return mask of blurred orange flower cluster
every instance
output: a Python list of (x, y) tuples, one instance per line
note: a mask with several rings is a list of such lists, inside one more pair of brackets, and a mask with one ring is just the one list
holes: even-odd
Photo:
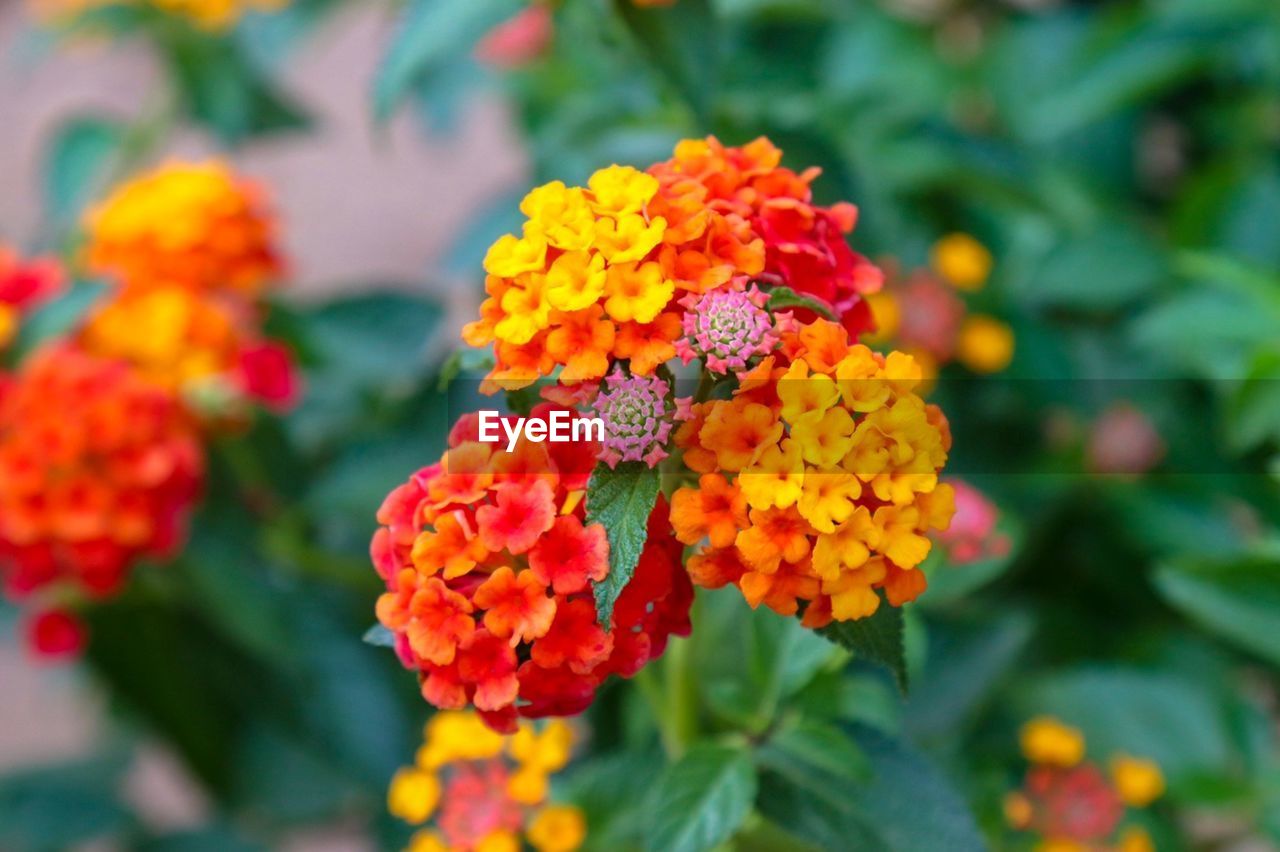
[(218, 415), (240, 398), (286, 408), (296, 395), (296, 382), (286, 350), (263, 337), (263, 294), (285, 272), (275, 244), (275, 224), (261, 187), (232, 173), (220, 162), (169, 163), (121, 187), (88, 214), (86, 263), (91, 271), (116, 281), (110, 297), (90, 318), (81, 335), (81, 345), (94, 354), (127, 361), (156, 383), (187, 396), (189, 401)]
[(117, 591), (133, 561), (142, 556), (163, 557), (181, 543), (186, 515), (197, 495), (203, 471), (203, 454), (196, 426), (172, 396), (134, 373), (123, 363), (95, 358), (69, 345), (54, 344), (33, 355), (0, 398), (0, 552), (6, 591), (18, 599), (59, 585), (54, 594), (70, 589), (98, 597)]
[[(202, 488), (205, 433), (242, 418), (254, 403), (286, 407), (296, 397), (297, 383), (288, 350), (263, 335), (265, 287), (282, 271), (274, 243), (274, 223), (260, 189), (215, 163), (192, 165), (173, 163), (124, 185), (86, 216), (88, 272), (106, 279), (105, 291), (64, 331), (22, 347), (12, 375), (0, 378), (0, 572), (10, 596), (36, 599), (37, 614), (28, 624), (28, 638), (35, 652), (52, 656), (76, 652), (85, 638), (73, 614), (82, 600), (118, 591), (135, 561), (169, 556), (183, 543), (186, 520)], [(64, 276), (56, 261), (17, 262), (10, 253), (0, 251), (0, 344), (14, 339), (21, 313), (59, 294)]]
[(971, 311), (963, 295), (978, 293), (985, 287), (992, 271), (993, 261), (990, 251), (971, 235), (954, 232), (937, 241), (932, 248), (929, 268), (917, 269), (906, 275), (892, 275), (883, 290), (869, 298), (877, 332), (866, 340), (872, 344), (889, 343), (911, 353), (921, 365), (927, 378), (932, 379), (943, 365), (957, 361), (973, 372), (981, 374), (1000, 372), (1007, 368), (1013, 358), (1015, 343), (1012, 331), (1006, 323), (989, 314)]
[(1086, 759), (1085, 738), (1080, 731), (1050, 716), (1034, 718), (1022, 728), (1020, 740), (1023, 756), (1031, 764), (1021, 789), (1008, 795), (1005, 801), (1006, 818), (1012, 828), (1037, 836), (1037, 849), (1055, 852), (1098, 850), (1102, 852), (1153, 852), (1155, 847), (1149, 833), (1140, 825), (1126, 822), (1126, 810), (1146, 808), (1164, 793), (1165, 783), (1161, 770), (1153, 761), (1124, 754), (1113, 755), (1106, 770)]

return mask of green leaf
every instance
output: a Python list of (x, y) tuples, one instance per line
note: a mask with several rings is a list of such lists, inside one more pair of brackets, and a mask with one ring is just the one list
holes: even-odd
[(711, 849), (726, 841), (744, 821), (755, 799), (757, 784), (755, 771), (747, 753), (730, 747), (704, 744), (694, 747), (664, 773), (658, 783), (653, 805), (649, 809), (651, 820), (644, 848), (658, 852), (696, 852)]
[(836, 725), (818, 720), (802, 719), (787, 725), (770, 737), (766, 743), (757, 750), (756, 759), (761, 765), (801, 783), (823, 783), (840, 787), (866, 780), (871, 775), (871, 767), (867, 757), (858, 744)]
[(641, 751), (613, 750), (575, 762), (565, 774), (557, 778), (557, 789), (563, 792), (565, 799), (583, 810), (590, 829), (589, 849), (638, 849), (648, 825), (648, 813), (638, 806), (656, 787), (656, 783), (665, 770), (665, 761), (660, 750), (646, 749)]
[(23, 320), (14, 346), (15, 358), (20, 360), (48, 340), (68, 334), (78, 326), (107, 288), (103, 283), (91, 281), (76, 281), (58, 297), (40, 306)]
[(1045, 712), (1083, 730), (1091, 754), (1107, 755), (1122, 751), (1156, 760), (1173, 787), (1202, 777), (1223, 778), (1238, 771), (1226, 714), (1216, 686), (1199, 676), (1119, 666), (1087, 666), (1036, 679), (1023, 679), (1018, 685), (1019, 694), (1014, 705), (1014, 718), (1028, 718)]
[(1226, 413), (1227, 437), (1230, 444), (1237, 452), (1244, 452), (1266, 441), (1280, 442), (1280, 351), (1264, 351), (1256, 354), (1248, 374), (1230, 399)]
[[(1045, 254), (1038, 272), (1027, 277), (1020, 295), (1033, 305), (1095, 313), (1116, 310), (1145, 295), (1169, 276), (1168, 263), (1157, 244), (1140, 230), (1123, 222), (1106, 220), (1087, 233), (1064, 238), (1055, 248)], [(1099, 268), (1108, 270), (1107, 275), (1098, 275)]]
[(301, 107), (275, 88), (232, 40), (176, 29), (164, 43), (174, 78), (183, 94), (186, 108), (195, 120), (208, 126), (220, 140), (229, 145), (237, 145), (252, 136), (305, 128), (309, 122)]
[(73, 225), (81, 210), (100, 187), (108, 166), (124, 135), (124, 128), (119, 122), (96, 117), (79, 117), (66, 122), (57, 130), (45, 156), (44, 167), (44, 199), (47, 217), (52, 222), (60, 226)]
[[(1061, 87), (1049, 92), (1031, 108), (1026, 123), (1038, 140), (1050, 140), (1104, 118), (1113, 112), (1155, 97), (1162, 91), (1194, 73), (1211, 60), (1214, 44), (1195, 32), (1166, 26), (1144, 24), (1117, 38), (1109, 49), (1089, 52), (1078, 57), (1075, 70), (1064, 79)], [(1226, 32), (1216, 36), (1225, 40)]]
[(431, 75), (468, 56), (476, 43), (493, 27), (525, 9), (525, 0), (411, 0), (406, 5), (395, 35), (376, 75), (373, 87), (373, 108), (377, 121), (386, 121), (411, 88), (422, 83)]
[(7, 774), (0, 782), (0, 849), (24, 850), (77, 848), (92, 841), (105, 839), (132, 826), (134, 820), (116, 794), (126, 766), (126, 755), (122, 754)]
[[(781, 618), (766, 608), (755, 610), (745, 606), (737, 588), (703, 592), (700, 596), (698, 628), (694, 644), (694, 665), (699, 674), (699, 684), (710, 709), (739, 728), (759, 733), (775, 723), (780, 704), (810, 683), (823, 665), (844, 654), (815, 633), (802, 627), (796, 620)], [(724, 647), (735, 647), (736, 654), (724, 654)]]
[(595, 584), (594, 590), (600, 624), (607, 626), (611, 621), (614, 604), (631, 578), (645, 546), (648, 534), (647, 525), (658, 495), (660, 482), (658, 471), (640, 462), (624, 462), (611, 469), (605, 464), (598, 464), (589, 478), (586, 497), (586, 519), (588, 524), (599, 523), (604, 526), (608, 538), (610, 570), (607, 578)]
[(892, 674), (900, 690), (905, 693), (908, 687), (908, 681), (902, 612), (900, 608), (891, 606), (880, 592), (882, 600), (875, 613), (867, 618), (833, 623), (816, 631), (829, 640), (854, 652), (858, 657), (885, 666)]
[(382, 624), (374, 624), (361, 636), (364, 643), (378, 647), (383, 647), (394, 648), (396, 644), (395, 634)]
[(768, 291), (768, 308), (774, 312), (797, 308), (811, 311), (828, 320), (838, 321), (839, 317), (827, 302), (807, 294), (800, 294), (788, 286), (771, 287)]
[(858, 725), (843, 728), (870, 763), (870, 778), (856, 783), (835, 784), (818, 774), (769, 772), (762, 777), (759, 807), (765, 816), (796, 834), (830, 849), (873, 849), (879, 852), (931, 852), (938, 849), (983, 851), (986, 847), (963, 798), (931, 763), (903, 744)]
[(712, 0), (683, 0), (671, 6), (642, 7), (631, 0), (614, 0), (613, 9), (626, 25), (658, 74), (665, 76), (677, 93), (686, 101), (698, 122), (705, 129), (709, 129), (718, 74), (718, 28)]
[(228, 825), (217, 823), (199, 829), (183, 830), (148, 838), (130, 845), (133, 852), (261, 852), (265, 847), (247, 841)]
[(325, 303), (304, 315), (305, 333), (326, 371), (333, 371), (344, 380), (349, 379), (362, 385), (378, 385), (418, 378), (426, 363), (426, 348), (443, 314), (440, 303), (402, 293), (385, 291), (339, 298)]
[(1206, 628), (1232, 643), (1259, 655), (1280, 666), (1280, 631), (1275, 630), (1280, 621), (1280, 559), (1256, 557), (1229, 561), (1201, 561), (1185, 560), (1169, 564), (1157, 570), (1154, 577), (1156, 588), (1169, 603)]
[(997, 685), (1008, 676), (1033, 635), (1034, 622), (1028, 613), (1006, 606), (994, 611), (982, 611), (966, 618), (934, 619), (930, 621), (926, 662), (913, 682), (912, 693), (904, 709), (903, 724), (912, 741), (920, 744), (953, 741), (966, 721), (976, 716), (983, 703), (993, 700)]

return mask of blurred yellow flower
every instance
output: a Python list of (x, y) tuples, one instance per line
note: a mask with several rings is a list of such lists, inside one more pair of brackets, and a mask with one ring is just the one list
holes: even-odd
[(431, 817), (439, 801), (441, 793), (441, 784), (437, 777), (429, 772), (415, 768), (401, 768), (393, 777), (388, 794), (388, 809), (391, 814), (412, 824), (421, 824)]
[(1125, 829), (1120, 838), (1117, 848), (1117, 852), (1155, 852), (1155, 846), (1148, 832), (1140, 826), (1135, 826)]
[(963, 291), (976, 292), (984, 287), (992, 269), (993, 259), (988, 249), (970, 235), (962, 233), (952, 233), (939, 240), (934, 244), (931, 254), (932, 265), (937, 272), (953, 286)]
[(1013, 332), (1008, 325), (990, 316), (975, 314), (966, 319), (961, 329), (957, 347), (957, 357), (967, 367), (974, 372), (983, 374), (999, 372), (1007, 367), (1012, 359), (1015, 345)]
[(551, 805), (544, 808), (536, 814), (527, 832), (528, 840), (538, 852), (571, 852), (581, 846), (586, 837), (586, 824), (580, 810), (574, 807), (559, 805)]
[(1164, 777), (1158, 765), (1150, 760), (1121, 754), (1112, 758), (1110, 762), (1111, 776), (1117, 792), (1122, 800), (1131, 807), (1145, 807), (1163, 794), (1165, 787)]
[(6, 349), (16, 335), (18, 327), (18, 313), (16, 309), (6, 304), (0, 303), (0, 350)]
[(240, 177), (219, 161), (197, 163), (171, 162), (129, 181), (88, 212), (85, 222), (88, 237), (87, 264), (94, 273), (116, 276), (126, 289), (137, 290), (179, 285), (194, 289), (255, 296), (284, 270), (275, 243), (275, 222), (261, 187)]
[(1024, 725), (1020, 733), (1020, 744), (1023, 755), (1030, 763), (1068, 768), (1080, 763), (1085, 753), (1085, 741), (1082, 732), (1051, 717), (1043, 716), (1032, 719)]

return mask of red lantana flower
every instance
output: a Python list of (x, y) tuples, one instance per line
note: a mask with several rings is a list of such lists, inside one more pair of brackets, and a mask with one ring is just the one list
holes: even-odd
[[(379, 622), (395, 635), (397, 652), (406, 666), (418, 672), (424, 697), (439, 708), (475, 707), (493, 728), (512, 730), (518, 717), (577, 714), (589, 706), (599, 685), (611, 674), (630, 676), (663, 651), (669, 634), (688, 634), (692, 587), (681, 567), (682, 546), (672, 534), (665, 502), (661, 500), (650, 518), (649, 540), (632, 579), (617, 602), (610, 624), (600, 625), (592, 585), (608, 576), (609, 552), (604, 527), (585, 523), (584, 490), (590, 464), (600, 450), (594, 443), (538, 445), (521, 438), (512, 454), (495, 444), (480, 443), (474, 418), (463, 418), (450, 432), (450, 446), (442, 462), (422, 469), (389, 494), (377, 516), (381, 525), (371, 544), (371, 559), (388, 588), (376, 605)], [(545, 417), (553, 409), (548, 403), (534, 412)]]

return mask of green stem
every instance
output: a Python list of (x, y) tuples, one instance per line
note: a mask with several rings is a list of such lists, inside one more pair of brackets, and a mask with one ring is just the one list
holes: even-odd
[(139, 116), (125, 131), (113, 164), (107, 175), (106, 185), (110, 186), (127, 176), (148, 161), (169, 135), (178, 118), (178, 105), (177, 96), (172, 86), (163, 85), (150, 94)]
[(666, 702), (661, 726), (664, 733), (664, 744), (671, 758), (678, 759), (696, 737), (698, 724), (697, 701), (692, 669), (690, 664), (691, 641), (685, 638), (671, 638), (663, 660), (663, 672), (665, 684)]

